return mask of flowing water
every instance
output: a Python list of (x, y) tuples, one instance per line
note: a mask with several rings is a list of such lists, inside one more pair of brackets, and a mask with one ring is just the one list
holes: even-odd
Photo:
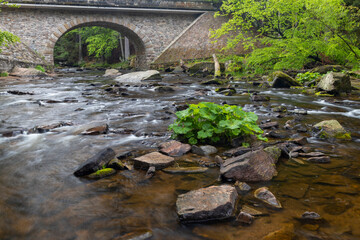
[[(0, 140), (0, 239), (115, 239), (128, 234), (151, 231), (154, 239), (259, 239), (289, 223), (294, 225), (297, 239), (360, 239), (360, 101), (356, 99), (339, 99), (335, 101), (302, 95), (298, 90), (261, 90), (242, 82), (232, 82), (238, 93), (234, 96), (224, 96), (215, 92), (215, 86), (199, 86), (200, 79), (179, 75), (164, 74), (162, 82), (146, 82), (136, 85), (123, 85), (122, 94), (111, 94), (105, 91), (103, 85), (111, 83), (111, 79), (102, 77), (100, 72), (74, 72), (64, 70), (56, 77), (23, 80), (15, 79), (0, 82), (0, 131), (3, 135)], [(158, 144), (168, 139), (167, 126), (173, 122), (175, 107), (187, 103), (195, 103), (200, 101), (208, 101), (241, 105), (246, 110), (256, 111), (261, 120), (271, 119), (278, 121), (282, 129), (286, 121), (296, 118), (299, 124), (306, 127), (326, 119), (336, 119), (354, 136), (351, 141), (328, 142), (311, 137), (309, 133), (291, 133), (293, 137), (304, 135), (308, 137), (309, 147), (330, 155), (332, 162), (328, 164), (299, 163), (282, 158), (276, 167), (279, 173), (271, 182), (250, 184), (254, 188), (266, 186), (276, 195), (283, 205), (283, 210), (277, 211), (268, 208), (252, 198), (252, 193), (240, 197), (237, 206), (238, 212), (242, 204), (250, 205), (267, 214), (258, 218), (249, 226), (238, 225), (234, 220), (196, 224), (183, 224), (178, 221), (175, 205), (177, 195), (195, 189), (221, 183), (218, 179), (219, 169), (215, 167), (202, 174), (170, 174), (158, 171), (152, 179), (146, 179), (144, 170), (121, 170), (115, 175), (97, 181), (73, 177), (73, 172), (81, 163), (105, 147), (111, 147), (119, 154), (126, 151), (147, 152), (155, 149)], [(315, 211), (323, 217), (324, 221), (316, 225), (302, 224), (298, 219), (304, 211)], [(271, 111), (270, 106), (285, 105), (289, 110), (302, 109), (308, 110), (308, 115), (283, 114), (281, 118)], [(251, 103), (247, 92), (261, 91), (272, 98), (269, 103)], [(109, 133), (102, 135), (81, 135), (84, 130), (102, 124), (109, 124)], [(56, 124), (67, 123), (46, 133), (39, 133), (30, 130), (37, 126)], [(176, 92), (154, 92), (156, 85), (176, 85)], [(9, 90), (33, 93), (33, 95), (16, 95), (8, 93)], [(195, 160), (200, 157), (191, 154), (185, 158)]]

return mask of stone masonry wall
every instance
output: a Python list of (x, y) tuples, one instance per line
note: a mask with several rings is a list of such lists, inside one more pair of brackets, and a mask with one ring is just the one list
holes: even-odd
[[(181, 59), (185, 60), (194, 59), (206, 58), (211, 57), (213, 53), (219, 53), (219, 50), (226, 46), (226, 42), (227, 40), (225, 36), (219, 39), (218, 39), (217, 43), (211, 43), (215, 40), (210, 38), (210, 29), (215, 29), (220, 28), (221, 24), (227, 21), (228, 19), (224, 17), (213, 18), (214, 12), (207, 12), (201, 16), (175, 41), (156, 58), (154, 62), (155, 64), (170, 63), (178, 62)], [(230, 51), (226, 52), (226, 54), (244, 54), (246, 51), (239, 44), (236, 48)]]
[(98, 25), (103, 26), (107, 26), (120, 31), (124, 30), (129, 39), (137, 44), (139, 49), (143, 49), (145, 61), (148, 64), (154, 60), (179, 34), (198, 17), (194, 15), (166, 14), (151, 14), (149, 13), (135, 14), (108, 12), (99, 12), (80, 11), (76, 12), (72, 11), (63, 11), (32, 9), (14, 9), (4, 8), (0, 15), (0, 22), (7, 29), (14, 34), (20, 37), (21, 41), (28, 46), (34, 51), (40, 53), (49, 64), (53, 63), (53, 49), (57, 40), (65, 33), (80, 26), (93, 26)]

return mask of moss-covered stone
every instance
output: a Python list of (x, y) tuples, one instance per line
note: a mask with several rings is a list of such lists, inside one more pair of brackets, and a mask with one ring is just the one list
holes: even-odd
[(317, 135), (318, 137), (326, 139), (333, 138), (346, 140), (350, 140), (351, 138), (351, 134), (345, 131), (345, 130), (337, 120), (328, 120), (320, 122), (313, 126), (315, 131), (319, 131)]
[(281, 149), (279, 147), (275, 146), (271, 146), (264, 149), (264, 151), (270, 155), (275, 161), (275, 163), (277, 162), (281, 155)]
[(112, 168), (103, 168), (105, 169), (101, 169), (87, 176), (90, 178), (94, 179), (98, 179), (106, 177), (112, 175), (116, 173), (116, 170)]
[(201, 81), (201, 85), (222, 85), (226, 83), (227, 82), (222, 80), (216, 79), (212, 79), (210, 80), (206, 80), (202, 82)]
[(126, 169), (126, 168), (123, 162), (120, 160), (116, 158), (113, 159), (109, 162), (107, 166), (108, 168), (112, 168), (118, 170), (122, 170)]
[(324, 91), (331, 94), (335, 94), (337, 95), (341, 93), (350, 93), (352, 89), (351, 85), (350, 76), (344, 73), (335, 73), (331, 72), (322, 77), (322, 78), (318, 84), (317, 89)]
[(315, 95), (319, 97), (334, 97), (334, 95), (324, 92), (320, 91), (321, 92), (315, 92)]
[(280, 71), (276, 71), (269, 75), (268, 81), (271, 82), (271, 87), (276, 88), (289, 88), (293, 86), (301, 86), (301, 84), (295, 80), (295, 79), (284, 73)]

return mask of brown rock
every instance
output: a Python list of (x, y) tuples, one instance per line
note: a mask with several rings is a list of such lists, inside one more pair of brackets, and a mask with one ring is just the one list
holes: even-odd
[(174, 158), (164, 155), (158, 152), (153, 152), (151, 153), (150, 153), (134, 159), (134, 164), (135, 168), (147, 169), (151, 166), (154, 166), (156, 169), (157, 170), (165, 168), (172, 165), (174, 162), (175, 161)]
[(237, 215), (236, 221), (243, 223), (248, 224), (250, 225), (253, 221), (254, 217), (248, 213), (244, 212), (241, 211), (238, 216)]
[(224, 185), (220, 186), (212, 186), (207, 188), (203, 188), (196, 190), (191, 191), (185, 194), (179, 195), (177, 201), (176, 200), (177, 213), (180, 219), (180, 220), (188, 222), (201, 221), (206, 221), (218, 219), (225, 219), (231, 217), (233, 214), (235, 203), (238, 195), (235, 188), (229, 185)]
[(285, 224), (281, 229), (271, 233), (265, 236), (262, 240), (291, 240), (295, 238), (294, 229), (294, 225), (292, 224)]
[(166, 142), (161, 144), (159, 147), (161, 153), (171, 156), (181, 156), (185, 154), (191, 150), (191, 146), (188, 144), (184, 144), (180, 142), (173, 140), (172, 141)]
[(278, 122), (270, 122), (262, 124), (259, 126), (261, 129), (266, 129), (277, 128), (279, 126)]
[(307, 159), (307, 161), (317, 163), (330, 163), (331, 161), (329, 156), (322, 156), (318, 157), (312, 157)]
[(277, 208), (282, 208), (281, 204), (276, 198), (273, 193), (269, 191), (267, 187), (263, 187), (256, 190), (255, 190), (254, 194), (255, 198), (256, 198), (264, 202), (272, 207)]
[(235, 157), (246, 153), (251, 151), (252, 150), (251, 148), (243, 147), (239, 147), (237, 148), (231, 149), (223, 153), (224, 156), (229, 157)]
[(325, 154), (321, 152), (311, 152), (307, 153), (299, 153), (299, 156), (304, 157), (317, 157), (324, 156)]
[(108, 128), (109, 129), (107, 124), (103, 124), (105, 125), (98, 126), (88, 129), (81, 133), (83, 135), (95, 135), (106, 134), (108, 132)]
[(274, 160), (267, 153), (262, 150), (256, 150), (258, 151), (251, 152), (232, 158), (226, 160), (220, 169), (220, 173), (223, 178), (236, 180), (241, 181), (249, 182), (260, 181), (266, 181), (270, 180), (277, 174), (276, 170), (274, 166)]
[(297, 138), (289, 141), (289, 143), (293, 143), (299, 145), (306, 145), (308, 142), (306, 137), (299, 137), (301, 138)]

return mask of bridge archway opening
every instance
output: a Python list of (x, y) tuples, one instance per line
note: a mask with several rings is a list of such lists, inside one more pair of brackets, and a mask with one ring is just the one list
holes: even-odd
[[(53, 59), (55, 64), (63, 63), (66, 57), (71, 57), (70, 62), (74, 63), (76, 61), (77, 63), (95, 59), (100, 62), (114, 63), (123, 61), (132, 62), (135, 68), (146, 68), (147, 64), (146, 59), (147, 50), (143, 39), (131, 29), (122, 25), (109, 22), (95, 21), (97, 22), (91, 22), (79, 24), (69, 29), (60, 36), (54, 45), (53, 54)], [(111, 44), (114, 45), (114, 38), (118, 37), (118, 45), (109, 53), (107, 50), (107, 56), (96, 55), (97, 52), (89, 53), (92, 52), (87, 50), (90, 43), (86, 40), (94, 36), (86, 36), (86, 34), (90, 34), (93, 32), (95, 34), (103, 33), (113, 35), (107, 44)], [(95, 38), (92, 45), (94, 47), (103, 48), (103, 53), (105, 48), (110, 46), (98, 46), (107, 42)], [(71, 53), (65, 52), (70, 50), (74, 50)], [(99, 44), (95, 41), (100, 40)]]

